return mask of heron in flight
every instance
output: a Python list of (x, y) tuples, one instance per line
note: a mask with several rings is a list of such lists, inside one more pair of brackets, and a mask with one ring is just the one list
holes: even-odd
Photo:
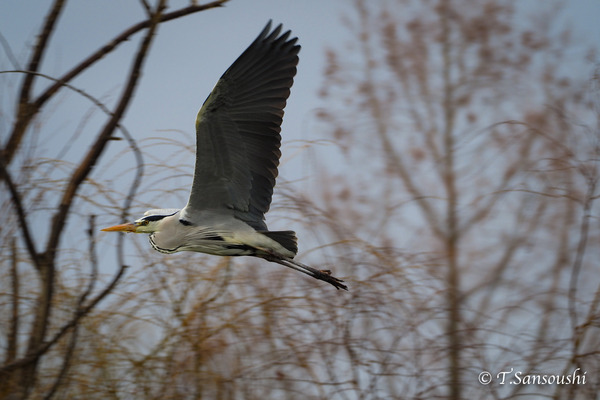
[(296, 44), (297, 38), (290, 38), (290, 30), (282, 34), (281, 24), (272, 30), (270, 20), (257, 38), (223, 74), (202, 106), (196, 118), (196, 156), (194, 176), (189, 201), (183, 209), (151, 210), (134, 222), (113, 226), (102, 230), (142, 233), (148, 233), (152, 248), (163, 253), (193, 251), (222, 256), (253, 256), (277, 263), (331, 284), (338, 289), (347, 289), (342, 280), (334, 277), (329, 270), (318, 270), (294, 260), (297, 250), (297, 239), (294, 231), (269, 231), (263, 216), (269, 209), (279, 166), (282, 117), (296, 71), (300, 46)]

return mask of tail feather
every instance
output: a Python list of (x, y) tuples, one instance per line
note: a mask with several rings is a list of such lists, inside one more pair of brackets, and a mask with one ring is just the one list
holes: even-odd
[(298, 252), (297, 241), (296, 235), (294, 231), (257, 231), (264, 235), (277, 242), (287, 250), (295, 254)]

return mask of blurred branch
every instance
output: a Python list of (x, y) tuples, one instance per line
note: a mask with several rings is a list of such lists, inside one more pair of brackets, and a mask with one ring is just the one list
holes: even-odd
[(0, 31), (0, 44), (2, 47), (9, 61), (15, 69), (22, 69), (22, 68), (19, 63), (12, 50), (10, 45), (2, 33)]
[(124, 273), (127, 267), (126, 265), (122, 265), (112, 280), (90, 303), (85, 306), (83, 304), (92, 291), (97, 278), (97, 259), (96, 255), (94, 234), (95, 230), (94, 216), (90, 216), (89, 223), (88, 234), (90, 243), (89, 248), (91, 258), (92, 272), (90, 280), (87, 289), (83, 292), (78, 301), (77, 309), (72, 319), (67, 323), (56, 333), (52, 339), (46, 342), (32, 354), (19, 360), (7, 363), (0, 368), (0, 373), (12, 370), (23, 366), (35, 361), (56, 343), (73, 327), (73, 331), (66, 353), (63, 359), (63, 364), (60, 373), (51, 390), (46, 398), (50, 398), (60, 383), (60, 381), (67, 371), (70, 359), (76, 343), (78, 322), (86, 315), (107, 295), (112, 291)]
[[(150, 16), (147, 20), (137, 23), (124, 31), (72, 69), (60, 78), (58, 79), (57, 83), (53, 85), (40, 95), (33, 104), (35, 109), (39, 109), (48, 99), (52, 97), (62, 84), (70, 81), (92, 65), (114, 50), (121, 44), (128, 41), (131, 36), (142, 30), (152, 26), (152, 19)], [(221, 6), (229, 0), (218, 0), (202, 5), (192, 5), (169, 13), (161, 14), (159, 21), (160, 23), (165, 22), (195, 13)]]
[(81, 319), (85, 316), (107, 295), (112, 291), (124, 273), (128, 266), (122, 265), (115, 275), (110, 283), (105, 287), (103, 291), (96, 296), (90, 303), (76, 312), (74, 317), (69, 322), (62, 326), (60, 330), (49, 340), (44, 343), (32, 353), (20, 359), (7, 364), (0, 367), (0, 374), (29, 364), (35, 361), (55, 344), (72, 328), (76, 326)]
[[(34, 50), (27, 68), (30, 71), (37, 72), (44, 53), (47, 49), (47, 45), (53, 32), (54, 28), (59, 16), (65, 5), (65, 0), (55, 0), (48, 15), (47, 15), (45, 23), (41, 31), (37, 36), (37, 41), (34, 47)], [(24, 79), (19, 98), (19, 104), (20, 108), (19, 115), (24, 112), (29, 105), (30, 92), (33, 85), (34, 75), (27, 75)], [(20, 141), (21, 137), (11, 138), (7, 147), (8, 152), (14, 151), (18, 145), (18, 141)]]
[(569, 284), (568, 306), (571, 325), (574, 333), (573, 350), (573, 356), (576, 357), (578, 350), (578, 340), (579, 336), (577, 332), (578, 327), (576, 303), (577, 299), (577, 290), (578, 280), (586, 250), (589, 233), (589, 222), (592, 216), (591, 210), (593, 202), (592, 198), (595, 193), (597, 182), (594, 177), (589, 177), (588, 182), (588, 189), (583, 206), (578, 243), (572, 268)]
[(200, 308), (203, 309), (221, 297), (225, 292), (225, 290), (229, 285), (231, 277), (231, 258), (227, 257), (223, 262), (225, 265), (225, 273), (219, 286), (215, 294), (201, 303)]
[(63, 380), (69, 369), (72, 356), (74, 352), (77, 341), (79, 325), (74, 325), (72, 333), (65, 353), (63, 356), (62, 365), (59, 372), (52, 385), (44, 397), (44, 400), (50, 400), (55, 394), (57, 390), (60, 386)]
[[(510, 183), (520, 173), (530, 160), (529, 156), (534, 140), (534, 135), (528, 135), (517, 143), (520, 145), (519, 150), (520, 157), (514, 161), (510, 168), (505, 169), (505, 173), (502, 175), (502, 179), (490, 193), (491, 195), (486, 198), (482, 203), (466, 220), (461, 226), (462, 233), (463, 235), (478, 223), (482, 221), (485, 217), (494, 211), (498, 202), (502, 198), (501, 194), (514, 191), (508, 188)], [(495, 127), (505, 125), (504, 121), (492, 125), (487, 129), (492, 129)], [(514, 121), (510, 121), (506, 124), (514, 124)]]
[[(11, 299), (11, 312), (10, 323), (5, 341), (6, 342), (5, 349), (6, 353), (3, 362), (4, 364), (9, 363), (14, 361), (19, 351), (19, 345), (18, 341), (20, 321), (19, 311), (20, 297), (20, 285), (18, 271), (18, 265), (16, 239), (11, 237), (10, 251), (11, 253), (10, 261)], [(9, 372), (4, 372), (0, 371), (0, 396), (5, 393), (10, 393), (14, 391), (15, 384), (14, 381), (14, 375)]]
[(15, 358), (17, 354), (17, 340), (19, 328), (19, 300), (20, 296), (17, 254), (16, 240), (13, 236), (11, 243), (11, 279), (12, 313), (10, 326), (6, 343), (6, 353), (5, 362), (12, 362)]
[(453, 65), (452, 42), (450, 36), (452, 32), (450, 26), (452, 9), (449, 2), (441, 2), (438, 9), (441, 28), (443, 97), (442, 101), (444, 126), (442, 135), (443, 139), (443, 163), (438, 165), (443, 167), (442, 175), (447, 197), (445, 215), (445, 228), (440, 239), (444, 240), (447, 261), (446, 286), (447, 315), (446, 332), (448, 344), (448, 357), (447, 374), (449, 382), (449, 398), (459, 400), (462, 396), (462, 385), (461, 378), (463, 374), (462, 365), (463, 351), (462, 324), (461, 277), (459, 269), (459, 246), (460, 238), (463, 233), (459, 229), (458, 203), (459, 199), (457, 184), (455, 158), (455, 128), (456, 108), (454, 88), (451, 72)]
[[(370, 28), (365, 20), (360, 20), (363, 24), (361, 27), (362, 32), (359, 37), (361, 38), (362, 52), (366, 60), (365, 77), (365, 82), (363, 87), (364, 93), (367, 97), (366, 105), (367, 104), (373, 117), (373, 121), (376, 125), (376, 132), (381, 142), (381, 148), (383, 149), (387, 162), (398, 175), (415, 202), (416, 201), (428, 222), (431, 228), (438, 237), (443, 237), (443, 232), (438, 222), (439, 220), (434, 210), (426, 200), (430, 199), (421, 192), (412, 176), (409, 172), (399, 152), (395, 151), (395, 147), (389, 135), (389, 130), (386, 124), (387, 118), (382, 114), (383, 106), (375, 90), (377, 86), (373, 77), (373, 71), (371, 66), (375, 64), (373, 57), (371, 45), (368, 42), (369, 33)], [(363, 16), (367, 14), (366, 6), (361, 2), (356, 2)]]
[(0, 157), (0, 175), (8, 187), (11, 197), (11, 201), (16, 211), (20, 229), (31, 259), (33, 262), (35, 267), (39, 269), (39, 256), (35, 247), (29, 228), (26, 215), (23, 206), (21, 197), (4, 162), (4, 158)]
[[(31, 89), (33, 88), (34, 75), (26, 75), (21, 88), (18, 103), (18, 112), (13, 131), (6, 144), (0, 153), (3, 157), (7, 168), (11, 161), (24, 136), (27, 127), (32, 117), (38, 112), (38, 108), (30, 104)], [(41, 31), (37, 36), (37, 41), (26, 70), (37, 72), (41, 61), (60, 14), (63, 9), (65, 4), (65, 0), (55, 0), (47, 16)]]
[(497, 262), (490, 266), (488, 277), (479, 284), (463, 292), (462, 296), (464, 301), (475, 294), (480, 292), (484, 292), (484, 296), (483, 300), (478, 300), (477, 308), (478, 312), (477, 316), (469, 322), (474, 327), (482, 326), (487, 318), (486, 311), (489, 311), (499, 288), (501, 288), (506, 272), (509, 268), (518, 250), (521, 250), (528, 238), (535, 234), (535, 230), (539, 229), (539, 225), (545, 208), (545, 204), (539, 204), (534, 213), (525, 207), (519, 208), (517, 220), (522, 221), (522, 225), (526, 227), (521, 234), (517, 230), (506, 238), (506, 242), (501, 249), (501, 255)]
[[(29, 103), (29, 92), (33, 82), (34, 75), (26, 76), (21, 95), (20, 108), (15, 125), (8, 141), (1, 153), (5, 160), (5, 164), (9, 165), (26, 131), (34, 116), (40, 111), (42, 107), (60, 88), (108, 54), (114, 50), (117, 46), (129, 40), (132, 35), (144, 29), (152, 27), (155, 22), (150, 18), (132, 26), (124, 31), (61, 77), (33, 101)], [(169, 13), (160, 14), (159, 23), (165, 22), (198, 12), (221, 6), (229, 0), (217, 0), (203, 5), (191, 5)], [(28, 71), (37, 72), (40, 60), (49, 37), (45, 37), (44, 42), (40, 41), (36, 47), (36, 51), (27, 69)], [(49, 16), (43, 32), (47, 32), (52, 27), (58, 16), (59, 8), (55, 13)], [(58, 6), (62, 7), (64, 1), (56, 0), (55, 10)]]
[[(89, 243), (89, 252), (91, 268), (90, 280), (86, 289), (79, 298), (77, 306), (77, 313), (81, 310), (84, 303), (87, 298), (91, 293), (97, 280), (97, 274), (98, 270), (97, 261), (97, 257), (95, 247), (95, 239), (94, 234), (96, 230), (95, 223), (95, 216), (90, 214), (89, 221), (89, 226), (87, 232)], [(74, 352), (76, 346), (79, 328), (79, 324), (75, 323), (73, 327), (67, 348), (63, 356), (62, 365), (58, 374), (51, 388), (43, 399), (48, 400), (52, 398), (61, 384), (69, 369), (71, 358)]]
[(150, 6), (146, 0), (139, 0), (142, 7), (150, 18), (151, 14), (152, 16), (152, 11)]
[[(123, 220), (127, 218), (127, 211), (130, 207), (143, 175), (144, 167), (143, 156), (135, 140), (126, 128), (119, 123), (116, 127), (122, 132), (133, 152), (136, 160), (136, 174), (123, 208), (124, 213), (120, 216)], [(32, 74), (59, 83), (63, 86), (77, 93), (91, 101), (96, 106), (107, 115), (114, 118), (114, 113), (112, 112), (99, 100), (85, 91), (74, 86), (42, 73), (19, 70), (8, 70), (6, 71), (0, 71), (0, 74), (9, 73), (15, 73)]]
[[(120, 129), (127, 141), (132, 151), (133, 151), (136, 163), (135, 175), (133, 181), (123, 205), (121, 216), (121, 220), (127, 220), (129, 212), (137, 191), (141, 183), (144, 172), (144, 162), (143, 155), (135, 140), (127, 130), (120, 126)], [(121, 242), (125, 235), (119, 235), (120, 241)]]
[(529, 123), (520, 121), (512, 120), (508, 120), (506, 121), (500, 122), (489, 127), (492, 128), (498, 125), (505, 125), (524, 126), (528, 131), (537, 135), (543, 138), (549, 142), (554, 146), (563, 150), (565, 157), (571, 159), (575, 158), (575, 156), (570, 148), (556, 139)]
[(90, 276), (90, 280), (86, 289), (79, 298), (78, 305), (79, 310), (87, 298), (92, 292), (94, 287), (97, 280), (98, 270), (97, 256), (96, 252), (95, 243), (96, 243), (94, 234), (96, 229), (95, 222), (95, 215), (89, 215), (89, 226), (87, 232), (89, 244), (88, 251), (90, 258), (91, 271)]

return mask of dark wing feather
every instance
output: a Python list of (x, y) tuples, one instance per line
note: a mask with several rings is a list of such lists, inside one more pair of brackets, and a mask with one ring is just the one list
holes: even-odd
[(281, 140), (280, 131), (285, 106), (296, 71), (300, 46), (296, 44), (297, 38), (288, 39), (290, 31), (280, 35), (282, 25), (277, 26), (271, 33), (271, 20), (256, 39), (221, 77), (199, 111), (196, 122), (197, 140), (197, 152), (195, 172), (191, 195), (187, 207), (189, 211), (232, 209), (236, 216), (258, 229), (265, 229), (264, 215), (269, 209), (281, 154), (279, 149)]

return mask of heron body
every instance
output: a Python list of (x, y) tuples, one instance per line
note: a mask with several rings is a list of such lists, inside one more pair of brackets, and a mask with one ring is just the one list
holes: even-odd
[(148, 233), (152, 248), (163, 253), (192, 251), (221, 256), (254, 256), (278, 263), (329, 283), (339, 289), (348, 289), (342, 281), (332, 276), (330, 271), (315, 269), (294, 260), (297, 250), (297, 240), (294, 231), (268, 231), (264, 216), (269, 209), (279, 165), (281, 136), (280, 131), (285, 106), (296, 71), (300, 46), (296, 44), (297, 38), (289, 38), (291, 31), (281, 33), (281, 24), (272, 30), (270, 21), (253, 42), (220, 78), (201, 108), (196, 119), (196, 158), (194, 176), (189, 201), (183, 209), (161, 209), (148, 211), (137, 221), (102, 229), (108, 231)]

